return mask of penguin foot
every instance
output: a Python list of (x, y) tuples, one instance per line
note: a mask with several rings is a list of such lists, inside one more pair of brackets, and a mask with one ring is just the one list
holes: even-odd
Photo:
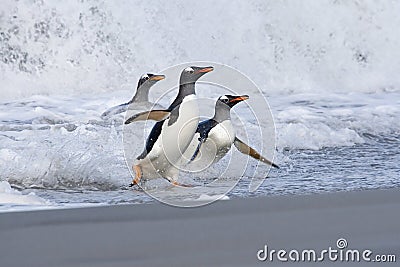
[(132, 187), (139, 184), (140, 180), (142, 176), (142, 174), (141, 169), (139, 165), (135, 165), (134, 164), (133, 169), (135, 173), (135, 177), (132, 182), (129, 186), (130, 187)]
[(189, 188), (194, 187), (193, 185), (183, 184), (180, 183), (176, 181), (170, 181), (172, 185), (177, 186)]

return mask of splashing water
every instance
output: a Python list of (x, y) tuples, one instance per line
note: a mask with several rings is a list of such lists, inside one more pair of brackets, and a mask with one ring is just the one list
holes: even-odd
[[(152, 200), (141, 192), (124, 190), (131, 178), (122, 150), (122, 115), (112, 120), (101, 120), (100, 115), (108, 108), (131, 99), (138, 78), (142, 73), (150, 71), (156, 72), (172, 64), (195, 60), (210, 60), (227, 64), (237, 68), (254, 80), (268, 98), (275, 118), (277, 138), (277, 161), (283, 170), (272, 172), (261, 188), (254, 195), (247, 192), (248, 182), (245, 177), (231, 194), (237, 196), (276, 194), (295, 194), (369, 188), (383, 188), (399, 186), (400, 80), (400, 61), (392, 59), (400, 58), (400, 39), (398, 33), (400, 3), (385, 1), (372, 1), (356, 2), (325, 0), (313, 3), (274, 1), (220, 2), (204, 1), (188, 4), (184, 1), (166, 2), (111, 1), (22, 1), (4, 0), (0, 8), (0, 169), (0, 180), (5, 181), (27, 194), (33, 192), (54, 204), (77, 203), (140, 203)], [(248, 110), (237, 108), (238, 114), (245, 119), (249, 119)], [(213, 97), (212, 90), (204, 89), (201, 94), (208, 94)], [(249, 134), (257, 128), (249, 122)], [(151, 92), (151, 99), (158, 97), (156, 90)], [(257, 162), (251, 162), (250, 170)]]

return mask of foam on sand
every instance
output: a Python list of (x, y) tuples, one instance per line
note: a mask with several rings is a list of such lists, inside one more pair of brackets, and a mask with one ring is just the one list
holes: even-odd
[(0, 205), (10, 204), (15, 205), (45, 205), (49, 203), (45, 200), (35, 195), (35, 193), (31, 192), (28, 194), (23, 194), (17, 190), (13, 189), (9, 183), (5, 181), (1, 181), (0, 184)]

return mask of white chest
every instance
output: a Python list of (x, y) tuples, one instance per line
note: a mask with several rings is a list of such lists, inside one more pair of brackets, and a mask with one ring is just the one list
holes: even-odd
[(162, 128), (162, 132), (155, 145), (156, 148), (154, 152), (157, 154), (163, 154), (170, 163), (173, 164), (177, 162), (180, 158), (189, 145), (192, 140), (198, 125), (199, 119), (199, 112), (196, 95), (191, 95), (184, 98), (184, 99), (179, 107), (179, 114), (176, 120), (172, 125), (168, 125), (171, 118), (167, 119), (164, 123)]
[[(194, 170), (199, 171), (210, 166), (213, 163), (217, 162), (227, 154), (231, 147), (234, 141), (235, 137), (235, 132), (232, 123), (229, 121), (224, 121), (211, 129), (205, 142), (201, 146), (199, 152), (194, 160), (191, 164), (191, 169)], [(194, 154), (199, 143), (200, 134), (196, 133), (191, 144), (185, 154), (185, 159), (189, 162), (191, 158)]]
[(204, 142), (205, 148), (206, 149), (208, 148), (207, 147), (211, 145), (216, 147), (216, 160), (218, 160), (222, 158), (230, 149), (234, 141), (235, 137), (235, 131), (232, 124), (230, 120), (226, 120), (212, 128), (205, 143)]

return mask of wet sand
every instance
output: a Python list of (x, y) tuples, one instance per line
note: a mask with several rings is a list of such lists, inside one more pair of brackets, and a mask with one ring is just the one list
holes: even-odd
[[(277, 260), (262, 262), (257, 260), (257, 252), (266, 245), (271, 249), (284, 249), (288, 251), (292, 249), (326, 249), (330, 246), (336, 248), (336, 239), (345, 238), (350, 249), (370, 249), (375, 254), (395, 254), (400, 262), (400, 189), (390, 189), (303, 196), (281, 196), (221, 201), (204, 207), (187, 209), (170, 207), (159, 203), (153, 204), (130, 205), (5, 213), (0, 214), (0, 266), (8, 267), (19, 266), (201, 266), (265, 266), (278, 264)], [(354, 264), (324, 261), (329, 265), (346, 266)], [(308, 266), (321, 264), (297, 263), (295, 266)]]

